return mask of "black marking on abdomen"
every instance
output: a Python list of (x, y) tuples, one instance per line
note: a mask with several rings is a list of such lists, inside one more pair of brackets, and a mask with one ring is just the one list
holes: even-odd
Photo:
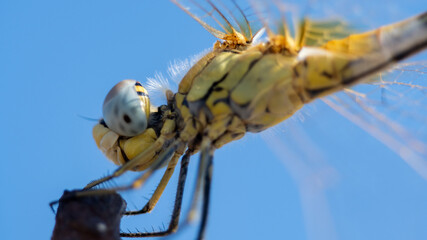
[(325, 71), (324, 70), (321, 74), (321, 75), (326, 77), (327, 78), (332, 79), (333, 77), (333, 75), (332, 74)]
[(335, 88), (337, 88), (342, 85), (333, 85), (335, 86), (321, 88), (313, 90), (311, 90), (305, 89), (305, 91), (310, 97), (310, 101), (321, 96), (327, 92)]
[(256, 63), (262, 59), (265, 55), (261, 56), (261, 57), (254, 60), (250, 63), (247, 70), (246, 71), (236, 84), (231, 88), (229, 92), (231, 93), (236, 87), (240, 85), (241, 82), (251, 70), (256, 64)]
[[(206, 101), (209, 97), (216, 87), (216, 86), (222, 82), (227, 78), (228, 74), (228, 72), (227, 72), (218, 80), (213, 83), (207, 91), (206, 93), (203, 97), (198, 100), (191, 102), (187, 102), (190, 113), (194, 116), (198, 116), (200, 112), (202, 109), (206, 109), (204, 111), (207, 117), (208, 122), (213, 118), (213, 114), (210, 111), (206, 106)], [(187, 101), (185, 96), (184, 102), (185, 101)]]
[(411, 48), (401, 52), (391, 57), (389, 60), (385, 61), (378, 65), (371, 68), (364, 72), (362, 72), (358, 75), (343, 80), (343, 83), (350, 85), (355, 83), (358, 80), (362, 79), (382, 70), (390, 64), (396, 62), (400, 61), (426, 48), (427, 46), (427, 38), (425, 41), (411, 47)]

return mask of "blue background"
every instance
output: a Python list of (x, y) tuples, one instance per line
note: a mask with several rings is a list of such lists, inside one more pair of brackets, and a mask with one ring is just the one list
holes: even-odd
[[(47, 203), (60, 197), (64, 189), (81, 188), (90, 181), (114, 170), (115, 166), (107, 160), (97, 148), (91, 136), (93, 122), (82, 119), (78, 115), (99, 118), (104, 97), (110, 88), (120, 80), (129, 78), (143, 81), (158, 71), (166, 71), (169, 61), (186, 58), (212, 46), (215, 39), (185, 13), (168, 1), (46, 1), (0, 1), (0, 76), (1, 136), (0, 150), (2, 157), (0, 171), (0, 230), (2, 239), (49, 239), (54, 225), (54, 216)], [(427, 182), (395, 154), (371, 136), (320, 103), (316, 102), (306, 112), (304, 121), (289, 121), (288, 125), (263, 136), (249, 135), (244, 139), (215, 152), (214, 175), (207, 239), (427, 239)], [(426, 4), (422, 1), (363, 1), (359, 3), (338, 2), (324, 6), (350, 19), (374, 27), (411, 16), (425, 10)], [(173, 204), (176, 173), (157, 207), (149, 216), (123, 219), (123, 229), (150, 229), (168, 223)], [(129, 206), (142, 206), (154, 188), (159, 174), (143, 189), (130, 195)], [(194, 184), (196, 156), (190, 164), (190, 174), (184, 201), (184, 210), (188, 209), (189, 197)], [(197, 229), (197, 223), (177, 235), (175, 239), (189, 239)], [(417, 58), (425, 59), (425, 54)]]

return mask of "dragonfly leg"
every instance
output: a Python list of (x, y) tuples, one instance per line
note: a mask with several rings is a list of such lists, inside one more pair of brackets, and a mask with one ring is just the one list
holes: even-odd
[(210, 151), (211, 145), (209, 140), (206, 140), (202, 145), (201, 155), (199, 163), (195, 190), (193, 193), (191, 205), (189, 212), (187, 213), (186, 220), (187, 224), (188, 224), (196, 220), (197, 216), (199, 215), (198, 210), (199, 198), (201, 194), (200, 193), (204, 184), (205, 178), (205, 174), (207, 170), (207, 165), (209, 161), (213, 161), (208, 159), (212, 154)]
[(165, 140), (162, 138), (158, 140), (157, 144), (154, 144), (134, 158), (124, 164), (115, 170), (112, 174), (91, 182), (84, 187), (85, 190), (90, 189), (100, 184), (110, 180), (116, 177), (118, 177), (137, 166), (138, 164), (143, 163), (148, 161), (147, 157), (153, 155), (152, 153), (157, 151), (163, 147), (164, 143)]
[(165, 172), (163, 176), (154, 193), (151, 197), (150, 199), (142, 209), (137, 211), (128, 211), (123, 214), (125, 215), (135, 215), (147, 213), (152, 211), (156, 205), (162, 194), (170, 179), (173, 174), (180, 157), (181, 157), (186, 147), (186, 145), (181, 145), (181, 147), (177, 150), (169, 163)]
[(192, 153), (191, 151), (187, 151), (183, 157), (182, 157), (178, 183), (175, 200), (174, 207), (170, 223), (168, 228), (164, 231), (155, 232), (139, 233), (121, 233), (120, 235), (123, 237), (152, 237), (165, 236), (169, 235), (177, 230), (180, 216), (183, 196), (186, 178), (187, 176), (189, 160)]
[(209, 148), (207, 148), (203, 149), (201, 160), (202, 161), (206, 162), (204, 171), (203, 195), (203, 199), (201, 216), (201, 220), (200, 227), (197, 239), (200, 240), (204, 239), (204, 236), (206, 228), (208, 215), (209, 206), (210, 194), (212, 177), (213, 169), (213, 152), (209, 145)]
[(200, 195), (200, 193), (204, 179), (203, 176), (205, 167), (204, 164), (206, 164), (206, 161), (202, 161), (202, 156), (199, 162), (197, 177), (195, 189), (192, 195), (191, 207), (190, 208), (189, 212), (187, 213), (186, 220), (187, 224), (193, 222), (196, 218), (198, 215), (197, 207), (199, 202), (198, 200)]
[(176, 166), (182, 154), (176, 153), (175, 153), (168, 165), (166, 170), (162, 178), (155, 191), (148, 202), (146, 204), (141, 210), (133, 211), (128, 211), (123, 214), (126, 215), (134, 215), (143, 214), (149, 212), (153, 211), (152, 210), (156, 205), (162, 194), (170, 179), (174, 172)]
[(122, 191), (139, 188), (143, 185), (150, 176), (164, 164), (169, 162), (177, 149), (180, 142), (176, 141), (170, 145), (167, 149), (162, 152), (159, 156), (153, 163), (147, 171), (142, 174), (135, 180), (131, 184), (123, 186), (115, 187), (107, 189), (101, 189), (85, 190), (74, 193), (76, 197), (103, 194), (107, 194), (114, 193), (118, 191)]
[(193, 196), (190, 210), (187, 215), (186, 226), (191, 222), (195, 220), (199, 214), (197, 209), (199, 201), (200, 192), (201, 192), (203, 187), (203, 197), (200, 228), (197, 239), (203, 239), (207, 221), (210, 196), (210, 189), (212, 176), (213, 164), (213, 149), (210, 140), (206, 139), (202, 144), (200, 160), (199, 163), (197, 179), (195, 191), (193, 192)]

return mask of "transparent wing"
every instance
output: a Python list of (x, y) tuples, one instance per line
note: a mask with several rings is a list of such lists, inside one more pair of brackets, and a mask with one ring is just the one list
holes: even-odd
[(397, 154), (416, 172), (427, 181), (427, 129), (425, 124), (427, 121), (427, 62), (418, 62), (416, 63), (405, 63), (397, 65), (390, 70), (380, 74), (375, 81), (369, 84), (363, 84), (346, 90), (331, 97), (322, 100), (339, 113), (372, 135)]
[(248, 1), (194, 0), (173, 0), (174, 3), (188, 14), (213, 35), (219, 39), (235, 41), (235, 39), (246, 43), (250, 43), (261, 29), (266, 28), (269, 35), (279, 34), (283, 36), (291, 37), (295, 38), (300, 47), (305, 46), (321, 46), (329, 40), (343, 38), (354, 32), (354, 28), (347, 23), (342, 18), (334, 16), (322, 17), (320, 21), (314, 16), (306, 14), (302, 17), (297, 14), (301, 9), (293, 4), (288, 4), (278, 1)]
[(340, 39), (346, 37), (355, 31), (350, 25), (343, 20), (334, 19), (324, 20), (315, 20), (307, 18), (300, 22), (301, 27), (300, 27), (303, 31), (304, 35), (300, 37), (301, 45), (306, 46), (322, 46), (327, 42), (334, 39)]

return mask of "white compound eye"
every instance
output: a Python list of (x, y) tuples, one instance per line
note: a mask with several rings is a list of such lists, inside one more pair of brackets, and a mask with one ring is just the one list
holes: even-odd
[(143, 132), (147, 128), (150, 111), (150, 103), (147, 91), (138, 81), (132, 80), (123, 80), (114, 86), (107, 95), (104, 101), (103, 108), (103, 112), (104, 120), (108, 128), (120, 135), (130, 137), (135, 136)]

